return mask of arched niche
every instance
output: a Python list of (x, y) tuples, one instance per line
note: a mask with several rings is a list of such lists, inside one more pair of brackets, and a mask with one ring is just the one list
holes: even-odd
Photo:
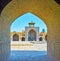
[(36, 41), (36, 34), (35, 30), (31, 29), (28, 33), (28, 41)]
[(41, 37), (40, 36), (39, 41), (43, 41), (43, 38)]
[(21, 41), (25, 41), (25, 37), (23, 37), (22, 36)]
[(19, 41), (19, 37), (18, 34), (14, 34), (13, 37), (13, 41)]

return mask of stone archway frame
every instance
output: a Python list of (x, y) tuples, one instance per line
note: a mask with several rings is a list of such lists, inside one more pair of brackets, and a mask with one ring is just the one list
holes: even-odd
[[(48, 39), (47, 44), (48, 42), (48, 47), (47, 45), (48, 49), (47, 48), (48, 52), (48, 55), (59, 58), (60, 56), (59, 52), (60, 54), (60, 48), (58, 48), (60, 45), (60, 36), (59, 38), (60, 34), (59, 35), (60, 31), (60, 6), (57, 4), (56, 3), (54, 0), (45, 0), (47, 1), (42, 0), (36, 1), (38, 0), (32, 1), (34, 0), (30, 1), (32, 0), (24, 0), (26, 1), (22, 0), (12, 0), (3, 10), (0, 17), (0, 34), (1, 32), (0, 40), (3, 41), (2, 44), (6, 49), (3, 48), (3, 50), (1, 46), (1, 48), (3, 51), (4, 52), (0, 52), (0, 53), (2, 56), (0, 57), (2, 60), (0, 61), (2, 61), (6, 60), (8, 56), (10, 51), (10, 27), (12, 23), (13, 23), (15, 19), (24, 14), (27, 12), (30, 12), (34, 14), (40, 18), (47, 24), (48, 30), (48, 38), (47, 36)], [(4, 57), (4, 60), (2, 58), (3, 57)], [(6, 52), (8, 53), (3, 53)], [(3, 36), (3, 40), (2, 38)]]

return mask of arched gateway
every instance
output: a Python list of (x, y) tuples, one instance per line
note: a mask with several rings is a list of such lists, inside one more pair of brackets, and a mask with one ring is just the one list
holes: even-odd
[(48, 53), (48, 55), (53, 56), (55, 58), (56, 58), (60, 59), (60, 5), (59, 5), (54, 1), (56, 0), (24, 0), (26, 1), (22, 0), (12, 0), (9, 4), (8, 3), (6, 7), (5, 7), (1, 13), (0, 18), (0, 61), (7, 61), (8, 58), (10, 53), (10, 27), (14, 20), (18, 17), (22, 15), (27, 12), (30, 12), (34, 14), (43, 19), (46, 24), (47, 24), (48, 30), (48, 35), (47, 37), (48, 41), (47, 42), (48, 46), (47, 44), (48, 49), (47, 47)]
[(35, 27), (34, 25), (36, 24), (34, 22), (30, 22), (28, 27), (25, 27), (25, 32), (26, 30), (25, 35), (25, 40), (30, 41), (39, 41), (39, 27)]

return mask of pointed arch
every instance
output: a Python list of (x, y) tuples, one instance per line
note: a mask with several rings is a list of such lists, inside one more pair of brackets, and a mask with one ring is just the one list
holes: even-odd
[(13, 37), (13, 41), (19, 41), (19, 37), (18, 34), (14, 34)]
[(36, 41), (36, 34), (35, 30), (31, 29), (28, 33), (28, 40), (31, 41)]
[(25, 41), (25, 37), (22, 37), (21, 40), (24, 41)]

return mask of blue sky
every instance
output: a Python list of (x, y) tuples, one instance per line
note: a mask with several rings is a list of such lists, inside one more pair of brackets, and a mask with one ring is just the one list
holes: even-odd
[(25, 30), (25, 26), (29, 26), (28, 23), (32, 21), (33, 22), (35, 23), (35, 27), (39, 27), (39, 30), (41, 33), (42, 29), (45, 29), (45, 32), (47, 32), (47, 28), (45, 23), (42, 21), (44, 20), (42, 20), (38, 17), (35, 15), (31, 13), (27, 13), (19, 17), (12, 23), (11, 27), (10, 31), (11, 29), (11, 32), (15, 31), (18, 32), (22, 32), (20, 31)]

